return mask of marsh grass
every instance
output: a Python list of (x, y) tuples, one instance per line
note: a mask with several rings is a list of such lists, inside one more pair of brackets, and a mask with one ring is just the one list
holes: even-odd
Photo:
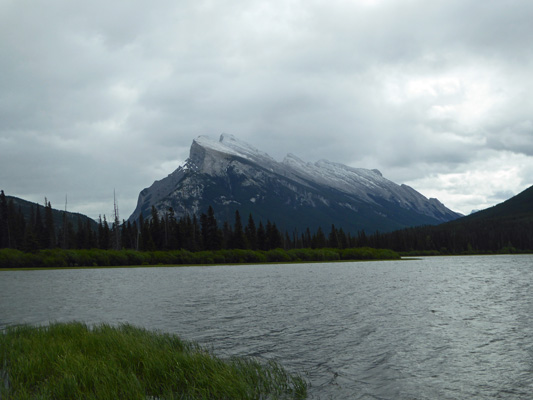
[(222, 359), (192, 342), (186, 342), (173, 335), (149, 331), (126, 324), (115, 327), (104, 324), (90, 327), (82, 323), (57, 323), (41, 327), (22, 326), (8, 327), (0, 336), (0, 399), (274, 399), (305, 398), (307, 385), (301, 377), (287, 372), (275, 362), (261, 363), (253, 359), (234, 358)]

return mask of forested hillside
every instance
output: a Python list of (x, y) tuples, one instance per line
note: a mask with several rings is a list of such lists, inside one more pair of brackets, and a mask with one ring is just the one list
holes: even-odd
[(371, 246), (377, 245), (399, 251), (437, 251), (443, 254), (455, 254), (467, 252), (494, 252), (533, 251), (533, 187), (532, 186), (516, 196), (502, 203), (490, 208), (450, 222), (436, 226), (428, 226), (405, 229), (386, 234), (372, 234), (368, 239)]
[(11, 196), (6, 196), (4, 191), (0, 191), (0, 248), (13, 248), (30, 251), (35, 249), (61, 247), (67, 248), (77, 246), (79, 240), (78, 233), (89, 232), (95, 232), (97, 228), (97, 223), (85, 215), (53, 209), (50, 202), (45, 199), (45, 205), (42, 205)]

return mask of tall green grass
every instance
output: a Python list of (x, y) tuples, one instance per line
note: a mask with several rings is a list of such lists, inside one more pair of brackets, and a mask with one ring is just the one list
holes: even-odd
[(275, 362), (261, 363), (255, 360), (239, 358), (221, 359), (194, 343), (182, 341), (177, 336), (149, 331), (129, 325), (114, 327), (104, 324), (91, 327), (81, 323), (56, 323), (43, 327), (19, 326), (7, 328), (0, 336), (0, 399), (196, 399), (305, 399), (307, 386), (301, 377), (287, 372)]

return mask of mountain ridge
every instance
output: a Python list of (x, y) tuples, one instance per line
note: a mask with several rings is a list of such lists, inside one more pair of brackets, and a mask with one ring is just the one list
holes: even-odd
[(388, 231), (418, 224), (436, 224), (453, 220), (461, 215), (446, 208), (438, 199), (429, 199), (407, 185), (399, 185), (383, 177), (380, 171), (351, 167), (326, 160), (320, 160), (314, 163), (306, 162), (290, 153), (280, 162), (256, 148), (228, 134), (222, 134), (218, 141), (206, 136), (199, 136), (193, 140), (188, 159), (172, 173), (141, 191), (136, 208), (128, 220), (137, 220), (141, 214), (146, 218), (150, 215), (152, 205), (162, 216), (171, 207), (177, 215), (198, 214), (212, 204), (220, 220), (232, 220), (235, 209), (239, 209), (244, 216), (249, 212), (263, 220), (269, 219), (289, 229), (295, 228), (304, 229), (304, 223), (311, 227), (336, 225), (345, 227), (350, 231), (378, 229)]
[(474, 222), (480, 220), (496, 220), (500, 218), (512, 219), (533, 218), (533, 185), (514, 196), (504, 201), (486, 209), (480, 210), (466, 216), (464, 216), (454, 221), (450, 221), (448, 224), (453, 226), (453, 222), (460, 223), (465, 223)]
[[(95, 231), (97, 227), (97, 222), (88, 216), (81, 213), (61, 210), (56, 208), (52, 208), (52, 214), (55, 225), (59, 227), (63, 222), (63, 215), (66, 215), (68, 223), (71, 223), (75, 228), (77, 224), (79, 218), (85, 225), (89, 221), (90, 226)], [(45, 207), (47, 206), (18, 197), (9, 195), (5, 195), (7, 202), (12, 201), (16, 209), (20, 208), (26, 220), (29, 219), (33, 209), (34, 213), (39, 208), (41, 215), (44, 215)]]
[(503, 202), (486, 209), (474, 213), (436, 226), (415, 227), (379, 236), (379, 243), (383, 246), (397, 251), (418, 252), (430, 251), (445, 254), (478, 253), (482, 252), (497, 253), (505, 253), (518, 251), (533, 252), (533, 185), (518, 194)]

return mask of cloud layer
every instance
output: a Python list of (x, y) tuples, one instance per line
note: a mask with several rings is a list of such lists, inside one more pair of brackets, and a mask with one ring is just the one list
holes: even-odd
[(280, 159), (290, 152), (309, 162), (324, 158), (354, 166), (380, 169), (386, 177), (398, 183), (407, 183), (428, 197), (436, 197), (453, 210), (465, 213), (496, 204), (532, 185), (533, 168), (532, 67), (533, 2), (525, 1), (411, 0), (255, 1), (159, 1), (75, 2), (64, 0), (41, 2), (0, 0), (0, 188), (10, 194), (41, 202), (46, 196), (60, 209), (67, 194), (70, 209), (96, 217), (113, 211), (113, 188), (117, 191), (123, 218), (133, 211), (139, 191), (176, 169), (186, 158), (192, 139), (201, 134), (217, 136), (222, 132), (229, 132)]

